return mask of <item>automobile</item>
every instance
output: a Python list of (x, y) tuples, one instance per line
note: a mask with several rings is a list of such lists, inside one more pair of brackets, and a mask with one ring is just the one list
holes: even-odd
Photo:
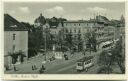
[(68, 56), (65, 54), (64, 56), (65, 60), (68, 60)]
[(50, 59), (49, 57), (49, 61), (51, 61), (55, 60), (55, 57), (53, 55)]

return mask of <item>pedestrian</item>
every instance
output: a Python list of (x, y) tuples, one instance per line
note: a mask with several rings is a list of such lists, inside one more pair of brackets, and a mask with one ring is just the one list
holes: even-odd
[(37, 68), (35, 63), (33, 66), (35, 71)]
[(64, 54), (64, 58), (66, 58), (66, 54)]
[(85, 57), (85, 51), (84, 49), (83, 54)]
[(5, 70), (9, 70), (9, 66), (7, 65), (5, 65)]
[(42, 73), (44, 73), (45, 68), (43, 64), (42, 64), (40, 69), (39, 70), (40, 75)]
[(14, 66), (14, 71), (17, 71), (15, 64)]
[(34, 70), (34, 66), (32, 64), (32, 70)]
[(45, 68), (43, 64), (42, 64), (41, 68), (44, 70), (45, 70)]
[(41, 67), (39, 70), (40, 75), (41, 74), (45, 72), (44, 71)]
[(36, 64), (33, 64), (32, 66), (32, 70), (36, 70), (37, 69)]

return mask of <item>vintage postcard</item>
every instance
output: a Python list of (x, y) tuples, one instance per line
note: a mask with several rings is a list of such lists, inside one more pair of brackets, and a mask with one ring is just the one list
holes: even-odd
[(46, 1), (48, 0), (42, 1), (17, 1), (2, 1), (2, 14), (1, 19), (3, 22), (3, 66), (3, 70), (4, 76), (3, 74), (4, 79), (25, 79), (29, 80), (31, 79), (48, 80), (57, 79), (55, 80), (64, 79), (85, 80), (104, 79), (108, 80), (111, 79), (115, 80), (116, 79), (122, 80), (126, 79), (126, 58), (126, 34), (125, 29), (126, 31), (126, 5), (126, 1), (97, 1), (89, 1), (91, 2), (85, 1), (62, 1), (64, 2), (58, 1)]

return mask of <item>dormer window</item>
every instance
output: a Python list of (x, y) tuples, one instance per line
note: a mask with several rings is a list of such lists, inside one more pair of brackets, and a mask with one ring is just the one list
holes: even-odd
[(9, 26), (12, 27), (17, 27), (17, 25), (11, 25), (13, 26)]

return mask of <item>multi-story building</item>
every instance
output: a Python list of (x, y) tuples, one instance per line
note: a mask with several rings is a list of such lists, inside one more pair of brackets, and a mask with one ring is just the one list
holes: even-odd
[(13, 64), (17, 64), (23, 62), (28, 56), (28, 33), (27, 28), (15, 19), (9, 15), (8, 14), (4, 14), (4, 63), (5, 67), (9, 67)]
[[(80, 37), (85, 44), (86, 44), (86, 39), (85, 37), (86, 33), (90, 32), (92, 32), (90, 33), (95, 32), (97, 43), (97, 44), (101, 44), (101, 43), (106, 41), (113, 40), (117, 36), (119, 35), (115, 34), (116, 29), (114, 28), (116, 27), (108, 26), (109, 21), (106, 17), (99, 15), (97, 16), (93, 19), (87, 20), (89, 21), (85, 20), (69, 20), (61, 22), (61, 21), (59, 22), (55, 17), (51, 18), (52, 24), (48, 23), (46, 24), (50, 24), (49, 27), (50, 25), (49, 29), (51, 34), (55, 36), (54, 37), (56, 40), (58, 33), (59, 35), (59, 32), (63, 30), (63, 34), (65, 35), (69, 33), (72, 34), (72, 37), (74, 41), (78, 38), (79, 35)], [(57, 24), (58, 22), (60, 23), (58, 24)]]

